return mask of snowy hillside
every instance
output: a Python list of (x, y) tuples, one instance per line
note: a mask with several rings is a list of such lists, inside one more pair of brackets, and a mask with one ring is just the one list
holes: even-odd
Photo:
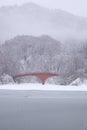
[[(13, 76), (24, 73), (37, 72), (53, 72), (58, 74), (58, 76), (53, 78), (48, 79), (47, 82), (48, 83), (60, 85), (78, 84), (78, 79), (83, 82), (83, 81), (87, 79), (87, 35), (86, 37), (87, 31), (87, 18), (76, 16), (67, 12), (61, 10), (57, 10), (49, 9), (32, 3), (28, 3), (20, 6), (12, 6), (0, 7), (0, 43), (4, 43), (0, 45), (0, 84), (10, 83), (14, 82)], [(20, 83), (34, 83), (41, 82), (36, 78), (28, 77), (25, 77), (21, 78), (17, 78), (15, 82)]]
[(78, 38), (85, 37), (86, 39), (87, 25), (87, 18), (76, 16), (67, 12), (60, 10), (51, 10), (47, 8), (39, 6), (39, 5), (31, 3), (30, 3), (19, 6), (13, 6), (1, 7), (0, 10), (0, 40), (4, 40), (9, 39), (16, 36), (17, 35), (24, 35), (22, 34), (29, 35), (39, 35), (46, 34), (54, 37), (58, 39), (58, 40), (62, 40), (66, 38), (72, 37), (74, 38)]
[[(59, 75), (58, 76), (51, 78), (47, 80), (47, 83), (58, 84), (63, 85), (67, 85), (78, 79), (78, 78), (83, 81), (83, 80), (87, 79), (87, 42), (83, 43), (84, 42), (80, 43), (82, 45), (80, 46), (74, 46), (72, 42), (72, 48), (71, 46), (67, 48), (67, 47), (62, 45), (62, 43), (48, 36), (43, 35), (43, 36), (38, 37), (30, 36), (26, 36), (22, 35), (24, 36), (18, 36), (12, 39), (7, 41), (1, 46), (0, 47), (0, 82), (3, 83), (1, 84), (14, 82), (13, 80), (13, 76), (20, 74), (26, 73), (37, 72), (51, 72), (56, 73)], [(24, 77), (22, 78), (18, 78), (17, 77), (16, 82), (21, 83), (35, 83), (40, 82), (37, 78), (29, 77)]]

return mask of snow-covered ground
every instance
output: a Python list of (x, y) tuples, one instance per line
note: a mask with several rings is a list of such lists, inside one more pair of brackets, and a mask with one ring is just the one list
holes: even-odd
[(73, 86), (69, 85), (70, 86), (57, 85), (44, 84), (46, 85), (39, 84), (36, 84), (26, 83), (24, 84), (12, 84), (0, 85), (0, 90), (36, 90), (51, 91), (87, 91), (87, 85), (85, 84), (77, 86)]

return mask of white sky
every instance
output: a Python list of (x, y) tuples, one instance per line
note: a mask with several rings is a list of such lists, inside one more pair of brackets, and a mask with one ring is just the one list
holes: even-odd
[(82, 16), (86, 16), (87, 18), (87, 0), (0, 0), (0, 6), (9, 5), (20, 4), (29, 2), (33, 2), (43, 6), (51, 8), (62, 9), (66, 11), (70, 12), (74, 14)]

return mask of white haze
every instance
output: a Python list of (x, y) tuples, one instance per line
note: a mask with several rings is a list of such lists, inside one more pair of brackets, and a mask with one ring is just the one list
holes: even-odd
[(49, 7), (47, 8), (52, 8), (61, 9), (72, 13), (80, 16), (84, 16), (87, 17), (87, 5), (86, 7), (87, 3), (87, 0), (0, 0), (0, 6), (13, 5), (15, 4), (20, 5), (24, 3), (33, 2), (38, 4), (42, 6)]
[(20, 6), (18, 6), (4, 7), (0, 8), (0, 40), (6, 40), (16, 36), (17, 35), (37, 35), (35, 36), (42, 35), (49, 35), (57, 39), (62, 41), (66, 39), (86, 39), (87, 29), (87, 18), (80, 17), (61, 10), (56, 10), (50, 9), (40, 6), (36, 4), (30, 3), (26, 4), (24, 4)]

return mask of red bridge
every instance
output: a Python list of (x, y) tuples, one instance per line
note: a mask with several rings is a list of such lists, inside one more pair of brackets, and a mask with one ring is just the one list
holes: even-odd
[(14, 76), (13, 77), (14, 80), (19, 77), (30, 76), (35, 76), (40, 79), (43, 85), (44, 85), (46, 80), (51, 77), (56, 76), (58, 76), (58, 74), (52, 73), (28, 73), (26, 74), (22, 74)]

